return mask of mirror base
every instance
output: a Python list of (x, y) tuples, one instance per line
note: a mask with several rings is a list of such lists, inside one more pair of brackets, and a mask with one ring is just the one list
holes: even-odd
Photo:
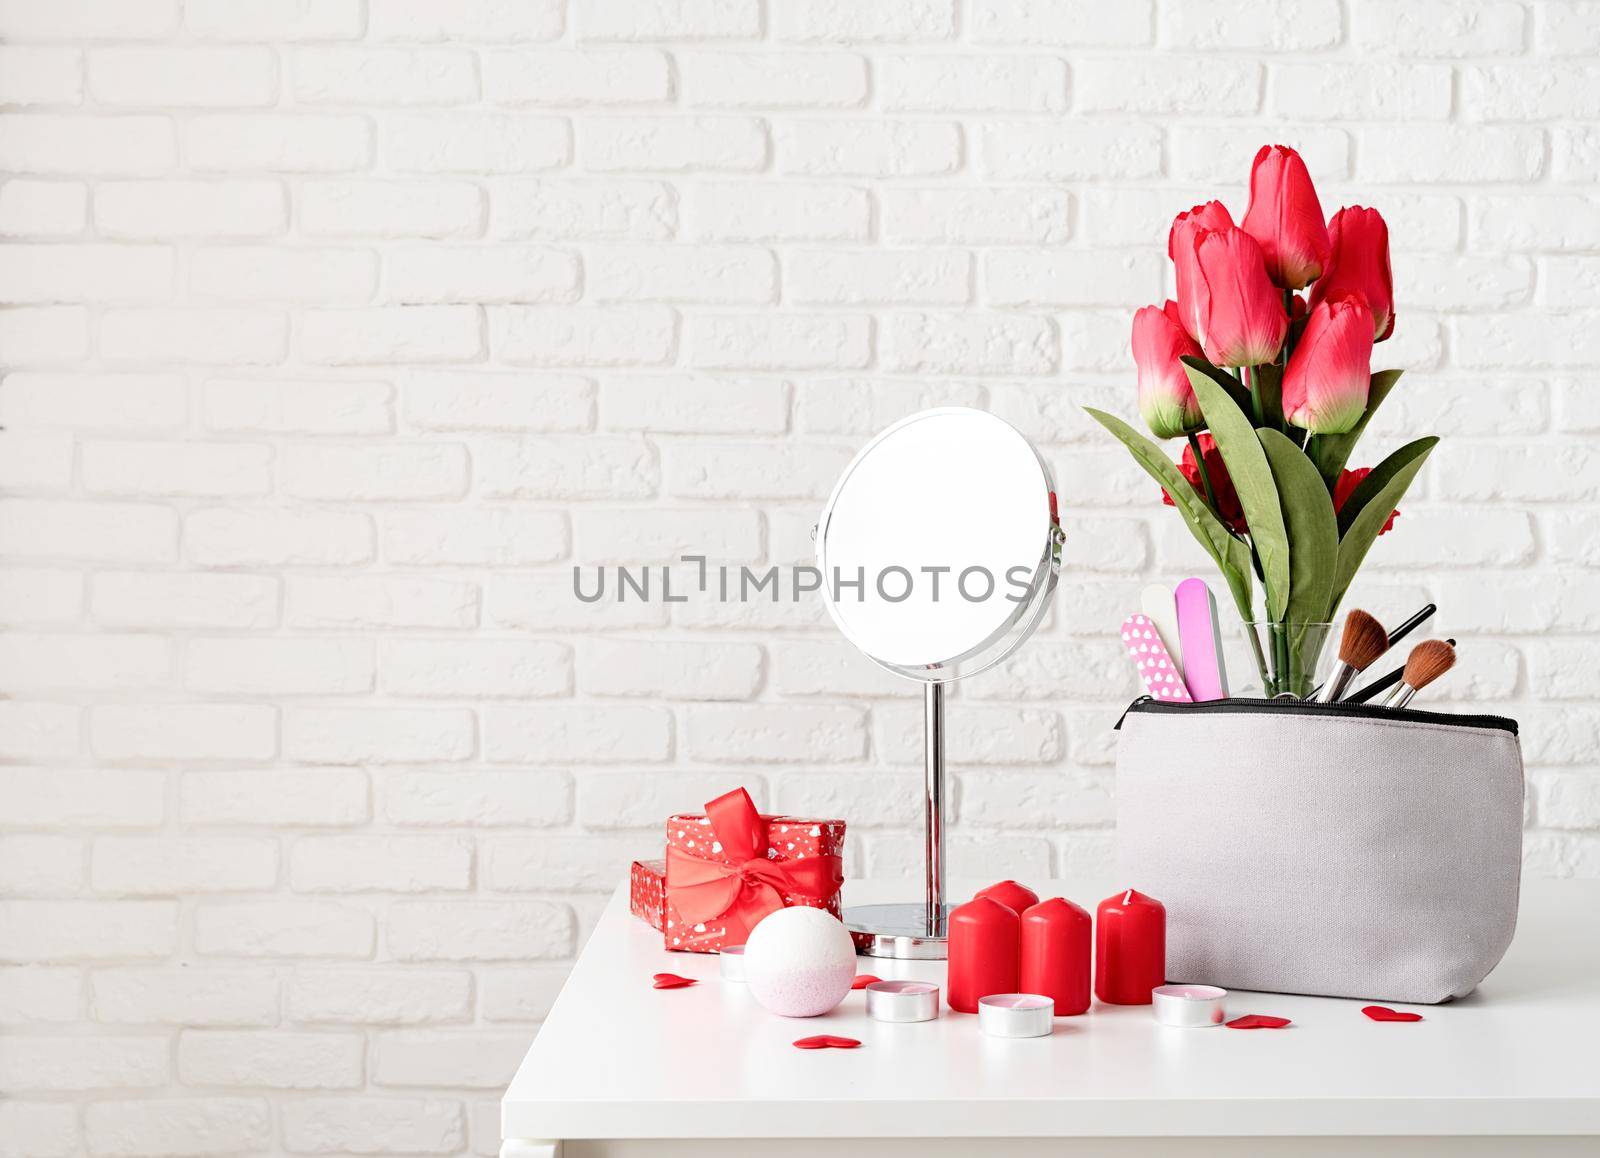
[(935, 936), (927, 931), (927, 907), (924, 902), (856, 906), (844, 910), (844, 921), (855, 943), (857, 953), (862, 956), (908, 960), (944, 960), (947, 956), (945, 930), (951, 906), (943, 906), (945, 919), (940, 922), (941, 932)]

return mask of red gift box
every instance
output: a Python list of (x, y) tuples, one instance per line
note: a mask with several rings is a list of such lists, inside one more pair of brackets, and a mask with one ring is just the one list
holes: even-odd
[(743, 944), (760, 919), (778, 908), (798, 906), (822, 908), (839, 918), (845, 821), (759, 814), (743, 787), (708, 802), (705, 814), (677, 814), (666, 820), (664, 943), (669, 950), (708, 953)]
[(634, 860), (630, 869), (630, 911), (658, 931), (663, 931), (665, 920), (665, 861), (660, 859), (646, 861)]

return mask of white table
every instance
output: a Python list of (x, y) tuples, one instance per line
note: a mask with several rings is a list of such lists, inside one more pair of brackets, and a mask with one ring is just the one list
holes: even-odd
[[(1295, 1026), (1286, 1030), (1170, 1029), (1155, 1024), (1148, 1007), (1095, 1007), (1083, 1017), (1060, 1019), (1048, 1039), (1004, 1040), (982, 1036), (974, 1016), (951, 1013), (925, 1024), (882, 1024), (867, 1020), (859, 991), (822, 1019), (792, 1020), (766, 1014), (741, 986), (720, 983), (717, 957), (665, 952), (659, 935), (628, 913), (625, 885), (612, 899), (503, 1100), (504, 1158), (653, 1155), (820, 1155), (830, 1148), (838, 1155), (1050, 1154), (1147, 1155), (1406, 1153), (1449, 1154), (1600, 1154), (1600, 881), (1525, 882), (1519, 933), (1505, 960), (1475, 994), (1447, 1006), (1419, 1007), (1421, 1024), (1378, 1024), (1362, 1016), (1359, 1001), (1231, 993), (1228, 1016), (1256, 1012), (1291, 1017)], [(943, 981), (944, 963), (903, 963), (861, 958), (860, 972)], [(865, 1043), (859, 1050), (798, 1051), (790, 1042), (818, 1032), (853, 1036)], [(891, 899), (908, 887), (850, 882), (846, 903)], [(656, 991), (649, 978), (660, 970), (702, 979), (688, 990)], [(1090, 909), (1112, 886), (1052, 886)], [(951, 891), (970, 896), (970, 881)]]

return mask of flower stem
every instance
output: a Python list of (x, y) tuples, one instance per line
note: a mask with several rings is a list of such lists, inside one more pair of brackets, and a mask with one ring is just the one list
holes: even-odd
[[(1280, 364), (1287, 368), (1288, 362), (1292, 353), (1292, 325), (1286, 330), (1284, 344), (1281, 351)], [(1283, 295), (1285, 313), (1292, 323), (1293, 315), (1292, 305), (1294, 298), (1294, 291), (1285, 288)]]
[[(1260, 621), (1247, 620), (1246, 631), (1251, 645), (1262, 687), (1267, 698), (1271, 698), (1270, 688), (1271, 684), (1271, 668), (1262, 647), (1259, 635)], [(1270, 630), (1268, 643), (1270, 647)]]
[[(1284, 343), (1280, 353), (1279, 363), (1282, 368), (1282, 377), (1286, 378), (1288, 365), (1293, 352), (1294, 341), (1292, 324), (1293, 314), (1294, 291), (1285, 288), (1283, 295), (1285, 312), (1292, 322), (1286, 331)], [(1304, 448), (1306, 432), (1293, 427), (1285, 416), (1282, 426), (1282, 432), (1293, 440), (1298, 447)]]
[(1187, 440), (1196, 463), (1197, 470), (1201, 478), (1204, 493), (1207, 501), (1213, 512), (1222, 518), (1217, 502), (1209, 475), (1197, 437), (1194, 433), (1188, 433)]
[[(1280, 383), (1287, 375), (1287, 369), (1293, 350), (1293, 330), (1292, 326), (1293, 314), (1294, 291), (1285, 288), (1283, 292), (1285, 311), (1290, 320), (1290, 326), (1286, 329), (1284, 343), (1281, 351), (1280, 364), (1282, 368)], [(1282, 432), (1295, 441), (1297, 445), (1303, 447), (1305, 433), (1292, 428), (1285, 415), (1282, 424)]]
[(1263, 405), (1256, 381), (1254, 366), (1240, 366), (1239, 370), (1241, 383), (1249, 394), (1252, 403), (1254, 424), (1258, 428), (1265, 425)]

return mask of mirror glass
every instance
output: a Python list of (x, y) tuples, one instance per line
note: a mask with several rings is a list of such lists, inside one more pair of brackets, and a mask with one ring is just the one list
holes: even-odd
[(1056, 582), (1061, 539), (1051, 472), (1030, 442), (1007, 422), (980, 410), (954, 407), (918, 412), (886, 429), (863, 448), (837, 482), (817, 529), (817, 559), (824, 598), (840, 631), (866, 655), (885, 668), (926, 682), (940, 682), (971, 674), (1000, 660), (1025, 639), (1041, 619)]

